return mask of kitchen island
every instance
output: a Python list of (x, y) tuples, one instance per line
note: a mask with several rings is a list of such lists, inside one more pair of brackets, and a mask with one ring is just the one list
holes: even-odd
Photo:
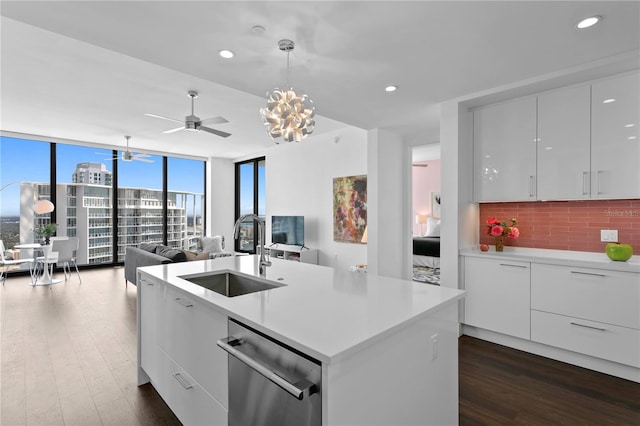
[[(215, 342), (228, 336), (227, 319), (233, 319), (317, 361), (322, 367), (320, 390), (322, 397), (321, 425), (353, 424), (381, 425), (420, 424), (458, 424), (458, 302), (464, 295), (463, 291), (373, 275), (356, 273), (320, 266), (275, 259), (263, 278), (259, 277), (257, 256), (232, 257), (138, 268), (138, 381), (140, 385), (150, 381), (183, 423), (227, 424), (227, 414), (229, 409), (227, 355)], [(185, 277), (227, 272), (274, 284), (276, 288), (234, 297), (227, 297), (188, 281)]]

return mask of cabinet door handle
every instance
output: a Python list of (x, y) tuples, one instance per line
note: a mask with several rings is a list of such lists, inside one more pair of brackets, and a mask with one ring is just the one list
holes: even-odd
[(153, 282), (144, 280), (142, 282), (148, 286), (153, 286), (154, 284)]
[(583, 191), (582, 195), (589, 195), (590, 189), (590, 181), (589, 176), (590, 178), (590, 172), (588, 171), (584, 171), (583, 174)]
[(535, 175), (530, 175), (529, 178), (529, 193), (530, 197), (534, 197), (535, 196), (534, 187), (534, 183)]
[(175, 298), (175, 300), (177, 303), (187, 308), (193, 307), (193, 302), (192, 304), (189, 300), (179, 297)]
[(500, 263), (500, 266), (512, 267), (517, 268), (522, 268), (526, 269), (528, 267), (523, 265), (518, 265), (508, 264)]
[(576, 271), (570, 271), (571, 274), (587, 275), (591, 276), (606, 277), (606, 275), (604, 274), (592, 273)]
[(183, 389), (189, 389), (193, 388), (193, 385), (186, 379), (182, 376), (180, 372), (178, 372), (171, 375), (185, 388)]
[(591, 326), (583, 324), (572, 322), (569, 323), (572, 325), (590, 329), (601, 331), (607, 331), (607, 329), (598, 327)]
[(601, 170), (598, 170), (596, 174), (597, 178), (597, 194), (599, 195), (604, 193), (605, 192), (601, 192), (601, 180), (600, 178), (602, 173), (605, 173)]

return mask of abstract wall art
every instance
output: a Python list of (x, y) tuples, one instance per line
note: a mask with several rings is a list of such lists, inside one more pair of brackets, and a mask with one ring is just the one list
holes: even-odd
[(333, 193), (334, 241), (350, 243), (362, 243), (362, 239), (367, 223), (367, 175), (356, 176), (342, 177), (333, 179)]

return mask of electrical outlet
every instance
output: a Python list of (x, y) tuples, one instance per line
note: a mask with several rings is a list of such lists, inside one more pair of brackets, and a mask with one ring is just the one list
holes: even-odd
[(601, 230), (601, 242), (618, 242), (618, 230)]
[(438, 335), (437, 333), (431, 336), (432, 348), (432, 360), (436, 360), (438, 356)]

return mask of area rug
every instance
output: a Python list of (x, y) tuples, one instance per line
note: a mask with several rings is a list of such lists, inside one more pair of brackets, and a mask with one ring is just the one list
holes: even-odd
[(432, 268), (421, 266), (413, 265), (413, 281), (430, 284), (436, 285), (440, 285), (440, 270), (437, 268)]

